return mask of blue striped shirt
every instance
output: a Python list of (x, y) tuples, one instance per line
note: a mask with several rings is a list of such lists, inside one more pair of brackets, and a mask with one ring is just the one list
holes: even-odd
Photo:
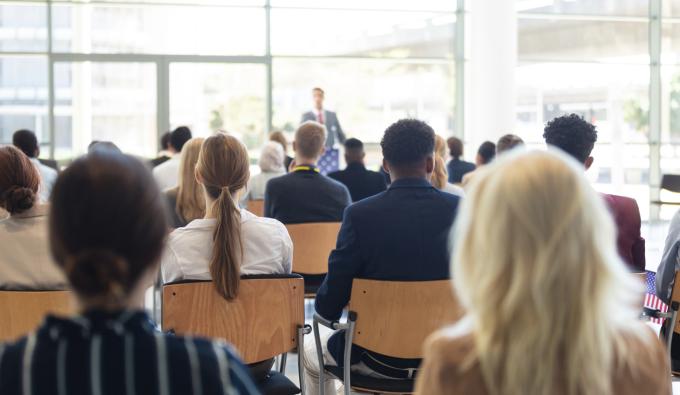
[(126, 311), (118, 313), (92, 312), (70, 319), (47, 317), (44, 323), (33, 333), (15, 343), (0, 345), (0, 394), (7, 395), (123, 395), (153, 395), (218, 394), (222, 395), (245, 394), (259, 394), (247, 370), (238, 360), (226, 345), (220, 342), (197, 338), (169, 336), (157, 331), (148, 316), (144, 312)]

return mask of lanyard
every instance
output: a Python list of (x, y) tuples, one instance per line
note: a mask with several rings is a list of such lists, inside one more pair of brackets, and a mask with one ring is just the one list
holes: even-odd
[(297, 167), (293, 168), (293, 172), (304, 171), (313, 171), (317, 173), (319, 173), (320, 172), (318, 168), (314, 166), (295, 166)]

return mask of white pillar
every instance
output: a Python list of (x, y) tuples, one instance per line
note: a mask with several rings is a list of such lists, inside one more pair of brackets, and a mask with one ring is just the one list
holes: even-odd
[(517, 21), (515, 7), (515, 0), (473, 0), (468, 2), (470, 9), (470, 41), (470, 61), (466, 71), (470, 78), (466, 87), (467, 95), (465, 139), (476, 149), (481, 142), (488, 140), (495, 142), (501, 135), (513, 132), (515, 121), (515, 107), (516, 103), (515, 86), (515, 68), (517, 61)]

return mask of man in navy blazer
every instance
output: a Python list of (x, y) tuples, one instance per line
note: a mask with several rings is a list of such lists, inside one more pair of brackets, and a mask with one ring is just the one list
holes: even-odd
[(386, 179), (384, 175), (373, 171), (367, 170), (364, 163), (365, 155), (364, 147), (362, 142), (355, 138), (350, 138), (345, 143), (345, 158), (347, 165), (345, 169), (328, 174), (329, 177), (344, 184), (349, 190), (353, 201), (356, 202), (384, 191), (387, 187)]
[[(458, 209), (459, 197), (439, 191), (429, 183), (434, 167), (434, 130), (424, 122), (406, 118), (393, 124), (386, 130), (381, 143), (384, 159), (384, 167), (392, 179), (392, 184), (386, 191), (352, 205), (346, 209), (336, 247), (329, 259), (329, 271), (316, 296), (315, 306), (317, 313), (329, 320), (338, 320), (350, 298), (353, 279), (358, 278), (401, 281), (418, 281), (449, 279), (449, 260), (448, 237)], [(352, 364), (359, 373), (402, 379), (411, 378), (421, 361), (392, 358), (372, 353), (355, 346), (352, 351)], [(341, 365), (344, 345), (344, 333), (336, 331), (327, 342), (327, 352), (323, 354), (327, 363)], [(318, 384), (318, 366), (314, 349), (308, 344), (305, 360), (308, 393), (314, 393)], [(330, 390), (331, 381), (325, 386)]]
[(348, 190), (343, 184), (321, 174), (316, 165), (317, 161), (324, 152), (325, 128), (312, 120), (302, 124), (297, 130), (293, 144), (295, 158), (291, 164), (289, 174), (269, 180), (266, 187), (264, 201), (264, 216), (276, 219), (285, 224), (320, 222), (337, 222), (341, 221), (344, 209), (351, 203), (351, 198)]

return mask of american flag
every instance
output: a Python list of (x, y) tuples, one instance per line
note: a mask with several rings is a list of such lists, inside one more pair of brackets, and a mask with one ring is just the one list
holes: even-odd
[[(659, 310), (664, 313), (668, 311), (668, 307), (661, 299), (656, 296), (655, 281), (655, 273), (651, 271), (646, 271), (646, 292), (644, 300), (644, 307)], [(663, 318), (653, 318), (649, 321), (658, 324), (663, 324)]]
[(329, 173), (339, 170), (339, 150), (334, 148), (332, 149), (327, 149), (323, 155), (318, 162), (318, 167), (321, 174), (326, 175)]

